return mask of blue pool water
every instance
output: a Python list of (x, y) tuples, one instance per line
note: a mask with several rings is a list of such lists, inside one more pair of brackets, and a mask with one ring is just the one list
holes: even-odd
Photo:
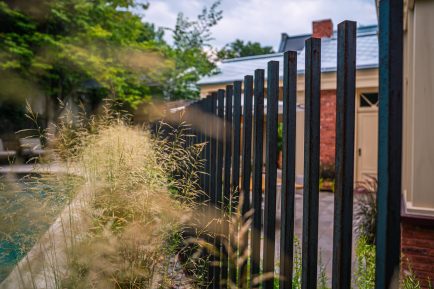
[(68, 192), (71, 188), (57, 184), (55, 177), (50, 177), (33, 174), (28, 176), (18, 175), (0, 175), (0, 282), (6, 278), (13, 268), (25, 255), (32, 247), (38, 239), (49, 227), (64, 206), (70, 198), (70, 192)]

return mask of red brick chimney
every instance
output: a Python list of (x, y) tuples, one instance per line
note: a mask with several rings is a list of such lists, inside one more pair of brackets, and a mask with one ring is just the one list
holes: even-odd
[(313, 21), (312, 24), (313, 30), (312, 37), (319, 38), (329, 38), (333, 36), (333, 24), (331, 19), (324, 19), (326, 20)]

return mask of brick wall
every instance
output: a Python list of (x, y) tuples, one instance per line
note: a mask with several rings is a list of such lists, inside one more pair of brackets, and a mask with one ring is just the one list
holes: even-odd
[(336, 127), (336, 90), (322, 90), (321, 93), (321, 123), (320, 132), (321, 136), (320, 143), (320, 161), (322, 164), (331, 165), (335, 163), (335, 149)]
[(434, 286), (434, 225), (432, 221), (430, 225), (426, 220), (421, 222), (422, 225), (416, 224), (410, 220), (403, 219), (402, 222), (402, 237), (401, 248), (403, 256), (403, 264), (402, 268), (404, 272), (408, 271), (410, 265), (412, 269), (424, 288), (428, 288), (427, 280), (430, 279), (433, 286)]

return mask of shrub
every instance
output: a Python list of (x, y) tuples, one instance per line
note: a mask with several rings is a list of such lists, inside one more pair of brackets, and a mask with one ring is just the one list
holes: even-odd
[(320, 166), (320, 178), (324, 179), (325, 180), (334, 180), (335, 178), (335, 165), (333, 164), (321, 163)]
[(376, 202), (376, 197), (377, 193), (378, 183), (376, 178), (368, 178), (359, 184), (356, 189), (356, 202), (355, 206), (354, 219), (355, 231), (359, 238), (365, 238), (366, 242), (370, 244), (375, 244), (376, 224), (377, 211)]
[(320, 165), (320, 178), (319, 182), (320, 190), (325, 191), (329, 191), (334, 192), (335, 188), (335, 168), (334, 164), (322, 163)]

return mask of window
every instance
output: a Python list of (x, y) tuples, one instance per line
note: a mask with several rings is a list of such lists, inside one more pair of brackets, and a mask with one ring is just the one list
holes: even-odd
[(378, 93), (362, 93), (360, 96), (360, 101), (359, 106), (362, 108), (378, 107)]

